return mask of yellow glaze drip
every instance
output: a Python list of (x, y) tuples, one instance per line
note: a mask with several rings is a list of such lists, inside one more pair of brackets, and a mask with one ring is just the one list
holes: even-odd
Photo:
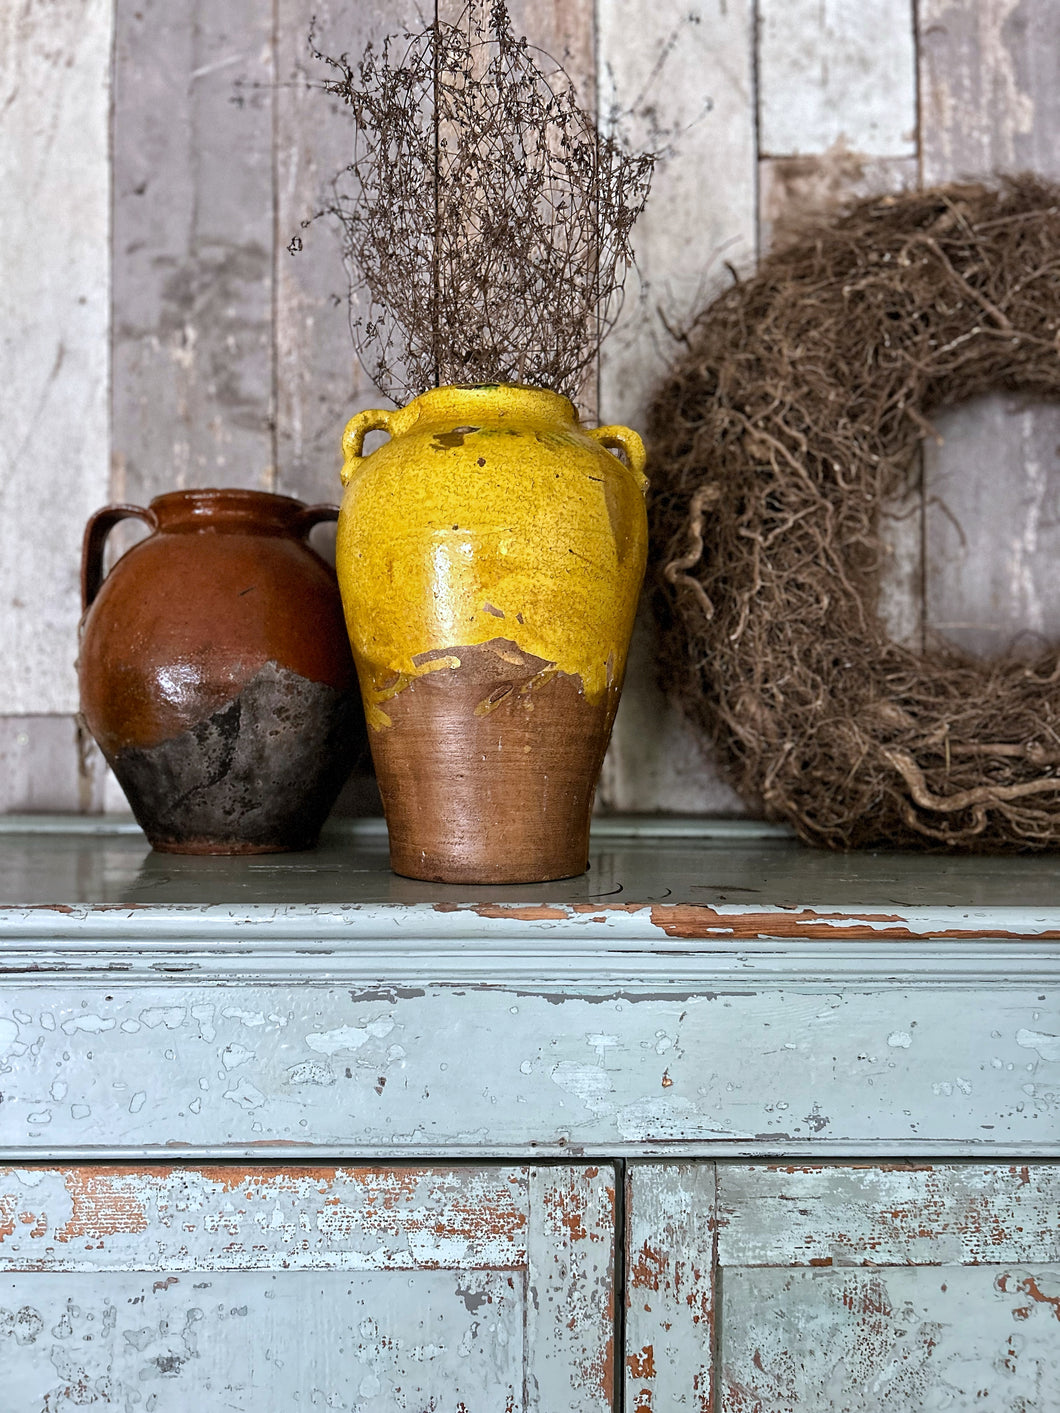
[[(644, 451), (637, 434), (620, 426), (584, 430), (566, 397), (520, 386), (442, 387), (393, 412), (371, 411), (352, 418), (344, 437), (343, 500), (338, 529), (337, 566), (347, 623), (373, 729), (391, 725), (379, 704), (427, 672), (458, 665), (458, 658), (438, 655), (498, 639), (498, 660), (524, 666), (508, 644), (549, 664), (537, 676), (544, 681), (560, 671), (578, 679), (590, 701), (619, 686), (646, 558)], [(360, 455), (365, 434), (374, 428), (390, 432), (390, 440), (367, 456)], [(607, 448), (622, 448), (630, 462), (626, 467)]]

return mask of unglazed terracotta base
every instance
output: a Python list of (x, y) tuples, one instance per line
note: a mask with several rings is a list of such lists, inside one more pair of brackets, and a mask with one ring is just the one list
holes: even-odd
[[(545, 881), (577, 874), (586, 868), (590, 809), (617, 701), (646, 558), (644, 448), (635, 432), (623, 427), (582, 428), (569, 400), (538, 388), (490, 386), (436, 388), (395, 412), (368, 410), (353, 417), (344, 434), (343, 499), (336, 546), (337, 569), (390, 836), (392, 866), (398, 873), (439, 882), (481, 884)], [(387, 431), (391, 441), (362, 456), (365, 435), (374, 429)]]
[(590, 817), (595, 786), (614, 717), (605, 697), (597, 706), (589, 704), (574, 677), (549, 670), (549, 663), (520, 651), (511, 640), (495, 639), (487, 643), (425, 655), (425, 661), (459, 660), (459, 667), (445, 666), (414, 679), (385, 705), (392, 726), (372, 733), (373, 757), (386, 808), (392, 869), (409, 877), (442, 882), (504, 884), (542, 881), (580, 874), (587, 867)]

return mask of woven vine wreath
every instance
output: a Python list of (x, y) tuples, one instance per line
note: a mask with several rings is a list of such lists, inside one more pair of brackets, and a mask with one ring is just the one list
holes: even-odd
[(711, 738), (734, 786), (772, 818), (789, 820), (806, 841), (833, 847), (952, 847), (981, 851), (1050, 848), (1060, 842), (1060, 649), (984, 662), (939, 641), (922, 654), (893, 642), (878, 613), (882, 502), (905, 488), (932, 411), (1001, 389), (1038, 398), (1060, 397), (1060, 188), (1023, 176), (994, 188), (959, 186), (864, 201), (765, 260), (754, 277), (729, 289), (694, 322), (677, 365), (657, 396), (652, 412), (655, 559), (664, 566), (655, 594), (663, 641), (663, 674), (695, 723)]

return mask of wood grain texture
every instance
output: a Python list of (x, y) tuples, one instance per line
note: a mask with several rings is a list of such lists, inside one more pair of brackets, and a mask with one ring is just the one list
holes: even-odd
[(1054, 1164), (916, 1164), (901, 1161), (882, 1165), (733, 1165), (725, 1167), (719, 1189), (719, 1258), (724, 1266), (893, 1266), (1060, 1262), (1060, 1239), (1055, 1216), (1060, 1207), (1060, 1172)]
[(916, 152), (916, 69), (914, 57), (913, 6), (906, 0), (765, 0), (759, 5), (758, 79), (759, 146), (762, 155), (776, 156), (847, 149), (863, 155), (892, 157)]
[(716, 1168), (712, 1163), (633, 1163), (627, 1170), (626, 1221), (626, 1291), (625, 1407), (632, 1413), (650, 1413), (676, 1407), (708, 1413), (714, 1409), (714, 1359), (716, 1300)]
[(161, 0), (119, 0), (116, 15), (113, 176), (114, 216), (112, 499), (143, 503), (162, 490), (229, 484), (267, 490), (274, 488), (272, 323), (273, 203), (272, 148), (272, 9), (256, 0), (174, 7)]
[(105, 761), (74, 716), (26, 716), (22, 717), (0, 717), (0, 814), (58, 811), (73, 813), (96, 813), (103, 807)]
[[(837, 147), (823, 153), (762, 159), (759, 164), (759, 236), (762, 252), (784, 248), (796, 242), (809, 224), (832, 217), (846, 202), (857, 198), (895, 193), (917, 186), (918, 166), (916, 157), (872, 157)], [(893, 639), (920, 649), (923, 635), (923, 500), (921, 466), (917, 462), (905, 493), (880, 507), (880, 527), (884, 551), (879, 584), (879, 609)]]
[(979, 0), (970, 6), (959, 0), (920, 0), (918, 12), (921, 110), (920, 141), (924, 185), (970, 177), (979, 179), (993, 171), (1033, 170), (1057, 178), (1060, 174), (1057, 134), (1060, 129), (1060, 86), (1057, 82), (1057, 49), (1060, 44), (1060, 12), (1051, 0)]
[[(1022, 633), (1021, 647), (1031, 648), (1060, 637), (1060, 503), (1058, 499), (1060, 415), (1055, 407), (1025, 407), (1017, 398), (998, 394), (934, 418), (942, 443), (927, 440), (924, 446), (926, 627), (974, 652), (991, 655), (1007, 650)], [(975, 5), (928, 0), (920, 5), (921, 164), (925, 184), (1029, 168), (1055, 180), (1060, 176), (1060, 86), (1057, 82), (1056, 54), (1060, 40), (1060, 12), (1050, 0), (987, 0)]]
[(719, 1166), (718, 1243), (721, 1294), (720, 1409), (732, 1413), (811, 1407), (902, 1413), (911, 1408), (1034, 1409), (1052, 1407), (1060, 1394), (1060, 1249), (1056, 1224), (1060, 1187), (1056, 1166), (1043, 1164), (883, 1165)]
[(213, 1167), (8, 1169), (0, 1175), (0, 1338), (14, 1336), (15, 1357), (7, 1369), (23, 1407), (71, 1407), (79, 1390), (130, 1403), (133, 1390), (157, 1388), (151, 1407), (170, 1411), (223, 1394), (226, 1409), (296, 1404), (312, 1388), (311, 1402), (339, 1409), (454, 1407), (470, 1413), (605, 1413), (612, 1405), (609, 1307), (613, 1305), (614, 1185), (612, 1172), (593, 1168), (277, 1168)]
[(918, 177), (916, 157), (874, 157), (846, 149), (832, 149), (824, 152), (796, 156), (764, 158), (759, 161), (759, 242), (762, 253), (785, 248), (797, 241), (805, 226), (836, 213), (844, 203), (857, 198), (901, 192), (916, 187)]
[[(164, 1155), (174, 1145), (201, 1155), (252, 1151), (256, 1147), (385, 1155), (497, 1155), (533, 1148), (552, 1155), (767, 1153), (1059, 1153), (1060, 1013), (1033, 985), (858, 985), (851, 976), (829, 983), (722, 978), (705, 958), (700, 976), (667, 983), (665, 953), (651, 978), (606, 986), (571, 980), (562, 985), (503, 980), (497, 962), (488, 980), (436, 984), (408, 975), (397, 982), (329, 981), (308, 966), (267, 979), (177, 979), (190, 962), (156, 947), (150, 965), (175, 974), (167, 985), (123, 979), (120, 956), (104, 979), (7, 973), (0, 1013), (0, 1062), (4, 1096), (3, 1148), (10, 1158), (81, 1152)], [(393, 976), (384, 957), (373, 974)], [(323, 962), (338, 970), (333, 946)]]
[(926, 621), (932, 631), (973, 652), (993, 656), (1012, 650), (1031, 654), (1060, 639), (1060, 405), (1035, 405), (1013, 395), (996, 394), (933, 417), (940, 440), (924, 443), (927, 530)]
[(81, 531), (86, 517), (106, 496), (108, 469), (107, 413), (108, 375), (109, 227), (108, 134), (111, 13), (107, 0), (60, 0), (47, 6), (9, 5), (0, 14), (0, 326), (0, 525), (3, 537), (0, 570), (0, 713), (18, 716), (72, 713), (77, 707), (76, 659)]
[[(601, 0), (598, 7), (599, 103), (630, 107), (633, 140), (650, 145), (658, 128), (673, 133), (673, 152), (657, 170), (649, 204), (634, 233), (637, 267), (628, 280), (624, 315), (601, 353), (601, 418), (643, 428), (647, 402), (678, 347), (665, 326), (680, 327), (728, 281), (726, 263), (746, 271), (754, 260), (756, 232), (753, 49), (753, 6), (746, 0), (708, 0), (690, 7), (673, 0), (646, 6), (636, 0)], [(601, 806), (610, 810), (742, 812), (741, 803), (706, 762), (694, 734), (655, 683), (653, 627), (643, 620), (635, 633), (624, 693), (600, 787)]]
[(1060, 1265), (992, 1265), (977, 1268), (862, 1271), (734, 1269), (724, 1271), (719, 1413), (771, 1413), (800, 1408), (906, 1413), (914, 1409), (945, 1408), (960, 1413), (982, 1410), (1045, 1410), (1060, 1403), (1060, 1324), (1055, 1317), (1060, 1295)]
[[(351, 337), (347, 299), (348, 280), (342, 259), (340, 233), (325, 217), (302, 228), (327, 201), (331, 182), (352, 159), (355, 129), (350, 112), (318, 88), (326, 70), (308, 51), (310, 12), (300, 0), (278, 0), (276, 70), (279, 82), (275, 95), (276, 229), (275, 254), (278, 489), (306, 500), (336, 502), (340, 499), (341, 435), (348, 419), (362, 408), (390, 405), (358, 364)], [(327, 54), (359, 56), (369, 42), (380, 44), (387, 35), (422, 27), (416, 0), (331, 0), (315, 8), (318, 48)], [(294, 237), (302, 239), (303, 250), (293, 256), (287, 248)]]

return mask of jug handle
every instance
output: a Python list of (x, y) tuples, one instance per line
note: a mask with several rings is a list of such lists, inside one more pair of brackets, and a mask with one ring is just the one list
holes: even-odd
[(139, 518), (153, 531), (157, 529), (157, 518), (151, 509), (128, 504), (113, 504), (102, 508), (91, 515), (86, 525), (82, 545), (81, 582), (82, 612), (86, 612), (96, 598), (104, 579), (103, 560), (105, 541), (111, 529), (122, 520), (129, 518)]
[(342, 437), (342, 447), (344, 462), (340, 475), (343, 486), (348, 485), (354, 473), (354, 463), (361, 460), (364, 438), (371, 431), (381, 430), (391, 434), (393, 413), (379, 409), (363, 411), (354, 415), (347, 424)]
[(305, 507), (298, 516), (298, 532), (304, 537), (316, 525), (320, 523), (337, 521), (339, 513), (339, 507), (332, 504), (323, 503)]
[(646, 451), (642, 440), (638, 433), (627, 427), (619, 425), (611, 425), (587, 429), (588, 435), (606, 448), (624, 451), (630, 469), (642, 493), (646, 493), (649, 483), (644, 473), (647, 457)]

